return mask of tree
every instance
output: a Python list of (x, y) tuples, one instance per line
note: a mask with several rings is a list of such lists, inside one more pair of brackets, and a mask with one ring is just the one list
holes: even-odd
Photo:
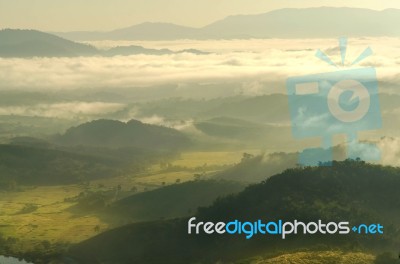
[(244, 162), (253, 158), (254, 158), (254, 155), (250, 154), (245, 152), (244, 154), (243, 152), (243, 156), (241, 160), (243, 162)]

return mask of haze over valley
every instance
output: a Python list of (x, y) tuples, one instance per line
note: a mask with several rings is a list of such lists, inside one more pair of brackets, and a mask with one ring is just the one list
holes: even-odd
[[(112, 264), (149, 263), (282, 263), (283, 259), (292, 263), (393, 263), (399, 240), (398, 186), (400, 173), (400, 96), (398, 72), (400, 53), (399, 9), (389, 7), (381, 10), (350, 7), (285, 8), (252, 15), (231, 15), (199, 28), (160, 22), (146, 22), (124, 28), (93, 31), (43, 30), (28, 28), (0, 29), (0, 256), (12, 256), (34, 263), (108, 263)], [(332, 138), (333, 166), (306, 167), (299, 162), (299, 154), (303, 149), (321, 147), (323, 136), (301, 140), (294, 137), (287, 90), (287, 79), (291, 77), (360, 69), (373, 68), (377, 71), (382, 128), (357, 133), (357, 137), (362, 143), (376, 144), (382, 153), (379, 160), (370, 162), (360, 158), (348, 159), (348, 138), (342, 133)], [(260, 236), (249, 241), (240, 236), (187, 236), (187, 220), (194, 216), (205, 221), (215, 221), (271, 219), (370, 222), (383, 223), (388, 230), (381, 237), (350, 236), (295, 236), (285, 241)], [(349, 36), (344, 63), (338, 40), (342, 36)], [(319, 49), (332, 59), (330, 64), (314, 56)], [(369, 47), (374, 53), (358, 63), (352, 64)], [(313, 118), (322, 124), (327, 121), (325, 112)], [(361, 147), (357, 150), (367, 158), (371, 153)]]

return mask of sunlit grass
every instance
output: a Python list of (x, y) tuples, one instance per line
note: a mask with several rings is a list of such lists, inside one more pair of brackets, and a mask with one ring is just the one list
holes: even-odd
[[(73, 204), (64, 202), (65, 198), (76, 196), (82, 191), (81, 187), (76, 185), (69, 185), (67, 186), (55, 186), (31, 188), (23, 191), (2, 193), (0, 195), (0, 223), (1, 221), (0, 231), (5, 237), (9, 236), (25, 240), (38, 240), (36, 241), (48, 240), (52, 242), (77, 242), (90, 237), (96, 234), (94, 227), (98, 225), (105, 229), (107, 225), (94, 216), (76, 216), (67, 210)], [(28, 204), (34, 204), (37, 208), (33, 212), (25, 213), (21, 210)]]
[[(176, 160), (169, 161), (171, 165), (181, 167), (176, 171), (169, 172), (164, 170), (158, 165), (153, 166), (143, 173), (132, 175), (128, 174), (117, 177), (102, 179), (83, 184), (59, 186), (20, 187), (20, 191), (12, 192), (0, 192), (0, 233), (6, 237), (13, 237), (25, 241), (40, 241), (47, 240), (51, 242), (64, 242), (75, 243), (89, 238), (107, 229), (109, 226), (95, 215), (91, 213), (74, 213), (69, 209), (77, 203), (73, 202), (66, 202), (65, 199), (75, 197), (84, 191), (103, 191), (112, 190), (119, 186), (121, 187), (121, 194), (118, 198), (136, 193), (150, 190), (167, 185), (193, 180), (196, 173), (200, 173), (212, 175), (216, 170), (207, 167), (215, 165), (233, 165), (241, 161), (243, 152), (190, 152), (181, 154)], [(195, 168), (201, 168), (198, 172)]]
[(299, 252), (287, 254), (282, 255), (277, 257), (266, 259), (261, 257), (252, 261), (246, 262), (240, 262), (240, 263), (263, 264), (289, 264), (293, 263), (300, 264), (324, 264), (328, 263), (343, 264), (373, 264), (375, 259), (375, 255), (365, 253), (357, 252), (328, 251), (315, 251), (311, 252)]

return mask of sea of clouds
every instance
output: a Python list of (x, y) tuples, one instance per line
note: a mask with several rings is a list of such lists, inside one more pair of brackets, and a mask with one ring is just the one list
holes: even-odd
[[(160, 94), (164, 85), (175, 85), (173, 92), (166, 92), (163, 97), (195, 94), (210, 93), (218, 87), (225, 87), (215, 96), (229, 96), (237, 94), (248, 95), (256, 95), (276, 93), (286, 93), (285, 82), (288, 77), (364, 67), (376, 67), (381, 92), (390, 93), (399, 93), (398, 84), (400, 77), (398, 71), (400, 60), (400, 39), (388, 38), (359, 38), (349, 40), (345, 65), (342, 67), (338, 41), (334, 39), (283, 39), (221, 40), (197, 41), (191, 40), (167, 41), (117, 42), (108, 41), (89, 43), (100, 48), (107, 48), (124, 45), (140, 45), (147, 48), (160, 49), (166, 48), (175, 51), (194, 49), (209, 52), (209, 54), (180, 53), (165, 55), (141, 55), (106, 57), (101, 56), (66, 58), (0, 58), (0, 91), (7, 93), (7, 91), (54, 92), (60, 91), (83, 94), (79, 99), (75, 98), (42, 103), (0, 106), (0, 115), (13, 115), (58, 117), (65, 118), (83, 116), (97, 117), (119, 111), (127, 107), (126, 102), (95, 100), (84, 96), (85, 92), (98, 90), (114, 92), (120, 90), (131, 91), (133, 99), (157, 86), (153, 94)], [(371, 47), (375, 53), (356, 66), (349, 66), (366, 47)], [(334, 67), (314, 57), (317, 49), (324, 50), (339, 67)], [(162, 117), (148, 117), (148, 123), (165, 123)], [(196, 84), (211, 84), (207, 91), (204, 85), (197, 88)]]
[[(336, 40), (284, 40), (273, 39), (269, 40), (253, 40), (187, 41), (118, 43), (120, 42), (91, 43), (98, 46), (106, 45), (113, 46), (135, 44), (143, 45), (147, 48), (168, 48), (172, 50), (179, 50), (193, 48), (208, 52), (211, 54), (198, 55), (190, 53), (183, 53), (167, 55), (141, 55), (106, 57), (46, 58), (32, 58), (26, 59), (0, 58), (0, 90), (19, 89), (25, 90), (68, 89), (86, 89), (107, 88), (111, 90), (122, 88), (150, 86), (175, 83), (222, 82), (243, 82), (242, 92), (252, 94), (278, 92), (285, 93), (284, 86), (260, 87), (260, 83), (284, 83), (287, 77), (300, 75), (334, 71), (340, 69), (329, 65), (314, 56), (317, 49), (320, 48), (332, 56), (332, 60), (340, 65), (340, 56)], [(385, 89), (395, 89), (391, 86), (396, 84), (399, 78), (397, 71), (400, 60), (400, 40), (387, 38), (370, 38), (368, 39), (350, 39), (346, 62), (347, 66), (369, 45), (374, 51), (374, 55), (370, 57), (355, 67), (365, 67), (372, 66), (377, 68), (378, 77), (385, 85)]]

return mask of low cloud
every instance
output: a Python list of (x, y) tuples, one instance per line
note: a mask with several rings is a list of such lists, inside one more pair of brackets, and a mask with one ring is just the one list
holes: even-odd
[(384, 137), (379, 141), (378, 146), (381, 151), (382, 159), (381, 163), (385, 165), (399, 166), (400, 164), (400, 138), (390, 137)]
[(65, 103), (45, 104), (40, 104), (29, 106), (14, 106), (0, 107), (0, 115), (8, 115), (31, 116), (51, 117), (64, 118), (77, 118), (85, 116), (98, 116), (106, 114), (113, 113), (124, 108), (124, 105), (116, 103), (92, 102), (69, 102)]
[[(178, 50), (184, 48), (196, 48), (216, 53), (201, 55), (186, 53), (167, 55), (144, 55), (104, 57), (9, 59), (0, 59), (0, 90), (21, 89), (27, 90), (60, 89), (86, 89), (107, 88), (111, 89), (159, 85), (168, 83), (213, 82), (248, 82), (240, 92), (247, 94), (257, 94), (275, 89), (274, 92), (285, 92), (284, 87), (263, 87), (261, 90), (257, 83), (284, 83), (287, 77), (292, 76), (336, 71), (337, 69), (317, 59), (314, 55), (317, 48), (332, 47), (336, 44), (336, 40), (235, 40), (233, 41), (211, 41), (185, 42), (159, 43), (148, 42), (144, 44), (151, 48), (162, 48), (166, 47)], [(377, 66), (378, 76), (385, 83), (396, 84), (400, 79), (397, 73), (400, 54), (397, 48), (400, 40), (392, 39), (355, 39), (349, 41), (348, 62), (353, 61), (369, 44), (375, 52), (374, 56), (369, 58), (356, 67)], [(340, 54), (333, 54), (331, 59), (335, 62), (340, 63)]]
[(179, 130), (183, 130), (192, 126), (193, 122), (193, 120), (168, 120), (163, 117), (157, 115), (153, 115), (149, 117), (132, 117), (135, 119), (139, 120), (144, 123), (149, 124), (157, 125), (172, 128)]

